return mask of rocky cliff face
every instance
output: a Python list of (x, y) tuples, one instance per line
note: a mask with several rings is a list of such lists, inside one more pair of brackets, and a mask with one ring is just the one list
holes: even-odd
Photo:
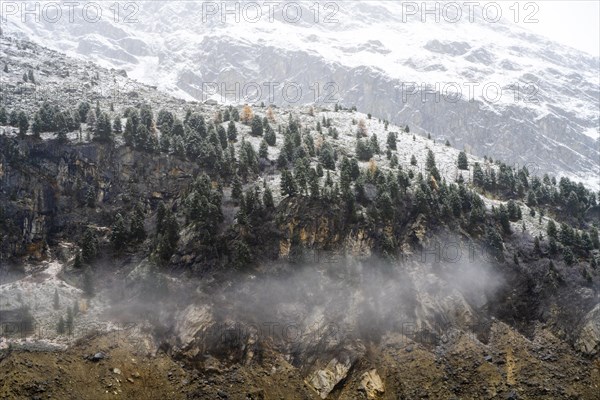
[(160, 159), (122, 147), (118, 149), (98, 144), (85, 144), (74, 146), (34, 141), (17, 141), (13, 138), (2, 136), (0, 140), (3, 151), (0, 159), (1, 171), (1, 194), (3, 201), (3, 217), (8, 234), (2, 238), (3, 256), (32, 257), (39, 260), (45, 258), (48, 247), (72, 235), (80, 235), (86, 224), (104, 225), (111, 212), (141, 198), (149, 204), (167, 196), (172, 196), (183, 188), (199, 170), (196, 166), (167, 157)]

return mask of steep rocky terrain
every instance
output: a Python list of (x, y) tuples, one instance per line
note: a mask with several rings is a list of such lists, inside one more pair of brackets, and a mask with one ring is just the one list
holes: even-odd
[[(334, 107), (228, 107), (213, 103), (186, 102), (131, 80), (118, 71), (81, 62), (26, 41), (3, 36), (1, 52), (9, 67), (2, 75), (2, 104), (8, 111), (23, 111), (35, 123), (52, 105), (77, 115), (82, 101), (98, 107), (73, 129), (38, 132), (3, 124), (0, 139), (0, 395), (9, 398), (230, 398), (234, 399), (401, 398), (600, 398), (598, 272), (597, 193), (566, 179), (559, 181), (465, 153), (466, 168), (458, 169), (459, 150), (417, 134), (419, 127), (398, 126), (349, 109)], [(126, 128), (106, 141), (100, 136), (101, 126), (90, 122), (106, 113)], [(149, 128), (127, 133), (132, 121), (150, 114)], [(257, 154), (271, 127), (276, 140), (260, 158)], [(242, 121), (249, 109), (265, 132), (256, 135), (254, 120)], [(162, 111), (185, 123), (181, 137), (175, 127)], [(219, 139), (233, 123), (238, 136)], [(36, 83), (21, 78), (31, 69)], [(382, 150), (371, 155), (374, 140)], [(560, 233), (550, 233), (555, 222)]]

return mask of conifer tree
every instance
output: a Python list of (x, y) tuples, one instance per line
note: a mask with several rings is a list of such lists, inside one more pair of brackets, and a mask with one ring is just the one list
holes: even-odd
[(121, 250), (125, 246), (127, 239), (128, 235), (125, 227), (125, 223), (123, 218), (121, 214), (117, 213), (116, 217), (111, 229), (111, 237), (110, 239), (113, 246), (116, 250)]
[(458, 156), (458, 162), (457, 160), (458, 168), (458, 169), (463, 170), (468, 170), (468, 160), (465, 152), (463, 151), (461, 151)]
[(9, 115), (8, 124), (13, 127), (18, 127), (19, 123), (19, 115), (17, 111), (13, 109)]
[(268, 159), (268, 146), (267, 142), (263, 139), (260, 144), (259, 151), (259, 157), (261, 158)]
[(371, 147), (372, 153), (376, 154), (380, 154), (380, 149), (377, 136), (375, 135), (377, 134), (373, 134), (370, 139), (370, 143), (369, 146)]
[(131, 219), (130, 230), (130, 236), (133, 241), (137, 242), (142, 241), (146, 238), (146, 234), (144, 226), (144, 211), (142, 205), (138, 203), (134, 208)]
[(435, 161), (435, 157), (431, 149), (428, 149), (428, 151), (426, 161), (426, 169), (430, 174), (437, 182), (441, 182), (441, 177), (437, 169), (437, 167)]
[(228, 125), (228, 126), (227, 134), (229, 141), (233, 142), (237, 141), (237, 129), (235, 124), (234, 121), (230, 121)]
[(94, 232), (91, 228), (88, 227), (85, 232), (83, 238), (82, 242), (80, 246), (82, 250), (81, 255), (84, 262), (88, 263), (94, 260), (97, 254), (98, 248), (98, 241)]
[(91, 108), (89, 103), (85, 102), (81, 102), (78, 106), (78, 110), (79, 120), (82, 124), (87, 122), (87, 116), (90, 109)]
[(242, 185), (240, 181), (239, 176), (236, 174), (233, 179), (232, 186), (231, 196), (233, 200), (239, 201), (241, 200), (243, 193)]
[(388, 132), (387, 139), (387, 147), (391, 150), (397, 150), (396, 138), (396, 134), (393, 132)]
[(552, 219), (550, 219), (547, 225), (547, 229), (546, 230), (548, 237), (550, 237), (556, 239), (557, 237), (557, 230), (556, 225)]
[(18, 114), (19, 135), (20, 137), (24, 137), (26, 134), (29, 128), (29, 122), (26, 114), (22, 111)]
[(255, 115), (252, 120), (251, 127), (251, 135), (254, 136), (262, 136), (264, 131), (263, 129), (263, 125), (261, 119), (258, 115)]
[(297, 191), (297, 187), (294, 178), (290, 172), (286, 169), (283, 169), (281, 176), (281, 186), (280, 188), (282, 196), (287, 196), (292, 197), (296, 195)]
[(274, 208), (274, 201), (273, 197), (272, 192), (268, 185), (265, 184), (264, 188), (263, 197), (263, 203), (265, 207), (265, 208), (270, 209)]

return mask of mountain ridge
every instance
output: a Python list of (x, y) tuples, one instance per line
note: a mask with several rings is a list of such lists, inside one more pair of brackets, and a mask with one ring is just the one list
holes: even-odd
[[(315, 13), (306, 6), (303, 20), (295, 24), (276, 17), (271, 23), (265, 14), (260, 22), (221, 23), (217, 13), (204, 22), (202, 11), (192, 3), (173, 3), (154, 2), (140, 4), (136, 24), (118, 24), (106, 18), (93, 25), (80, 20), (72, 24), (43, 24), (26, 26), (9, 18), (5, 31), (27, 35), (34, 40), (54, 43), (53, 47), (96, 60), (106, 66), (126, 70), (130, 76), (186, 99), (221, 98), (237, 84), (263, 86), (272, 82), (288, 82), (304, 89), (298, 105), (324, 99), (310, 90), (318, 84), (322, 93), (327, 83), (335, 83), (335, 101), (358, 106), (359, 110), (393, 122), (419, 126), (422, 134), (430, 134), (439, 140), (448, 139), (459, 147), (469, 146), (478, 156), (487, 155), (521, 165), (536, 163), (540, 171), (577, 178), (599, 188), (600, 162), (599, 132), (600, 82), (597, 74), (599, 59), (527, 32), (523, 27), (506, 20), (491, 23), (476, 15), (474, 22), (427, 24), (412, 20), (402, 23), (402, 6), (388, 2), (343, 3), (336, 12), (337, 23), (327, 25), (322, 14), (317, 24), (309, 17)], [(437, 83), (449, 90), (459, 88), (464, 98), (456, 102), (425, 93), (426, 101), (421, 101), (424, 85)], [(205, 91), (213, 82), (226, 87), (215, 94)], [(273, 103), (289, 104), (278, 89)], [(242, 92), (238, 90), (231, 102), (244, 103)], [(496, 102), (494, 91), (502, 89), (502, 96)], [(468, 94), (475, 83), (473, 102)], [(481, 90), (486, 84), (490, 90), (487, 96)], [(561, 154), (562, 165), (555, 156), (556, 151)], [(264, 93), (260, 101), (270, 102)], [(420, 90), (414, 91), (411, 86), (414, 82)]]

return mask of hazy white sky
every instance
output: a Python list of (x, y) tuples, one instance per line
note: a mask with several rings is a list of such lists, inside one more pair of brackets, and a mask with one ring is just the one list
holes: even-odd
[[(571, 1), (539, 0), (537, 1), (518, 1), (520, 10), (519, 23), (534, 32), (575, 48), (585, 51), (590, 54), (596, 56), (600, 56), (600, 0), (579, 0)], [(506, 0), (501, 3), (505, 10), (502, 14), (513, 19), (515, 9), (508, 10), (516, 1)], [(535, 12), (534, 18), (540, 22), (534, 23), (524, 23), (525, 17)], [(527, 3), (535, 3), (536, 6), (527, 6)]]

